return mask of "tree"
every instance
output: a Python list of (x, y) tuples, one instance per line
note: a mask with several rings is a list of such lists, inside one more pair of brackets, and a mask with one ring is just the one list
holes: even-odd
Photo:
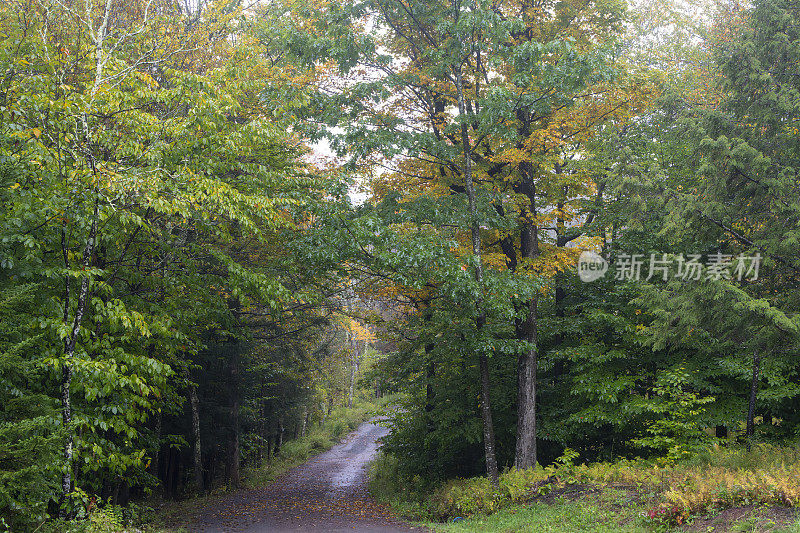
[[(517, 467), (526, 468), (536, 463), (537, 296), (529, 287), (546, 281), (570, 263), (572, 254), (564, 248), (582, 233), (563, 230), (564, 224), (580, 216), (578, 206), (592, 189), (591, 176), (582, 169), (577, 155), (603, 122), (613, 119), (624, 120), (640, 103), (648, 88), (634, 89), (633, 80), (613, 76), (613, 43), (623, 9), (619, 4), (561, 3), (551, 11), (517, 3), (456, 2), (440, 6), (423, 3), (366, 2), (341, 11), (336, 7), (316, 16), (332, 20), (350, 14), (349, 23), (365, 15), (387, 30), (383, 39), (364, 34), (349, 42), (334, 34), (313, 50), (325, 50), (353, 77), (339, 93), (320, 100), (328, 101), (346, 130), (337, 146), (357, 147), (357, 159), (371, 161), (376, 157), (391, 170), (382, 176), (378, 189), (383, 196), (393, 187), (404, 191), (403, 210), (412, 199), (429, 208), (451, 209), (444, 197), (463, 198), (461, 225), (472, 236), (463, 243), (471, 248), (475, 275), (482, 279), (485, 262), (512, 272), (519, 284), (529, 286), (515, 295), (516, 335), (519, 344), (518, 379)], [(438, 226), (454, 223), (457, 219), (429, 215), (414, 222)], [(550, 222), (562, 224), (556, 247), (550, 246)], [(479, 303), (486, 295), (476, 294), (472, 301)], [(480, 249), (487, 239), (493, 246)], [(476, 310), (477, 318), (486, 310)]]
[[(724, 96), (717, 106), (700, 113), (690, 130), (702, 154), (697, 162), (694, 189), (678, 195), (674, 204), (687, 219), (673, 223), (675, 227), (696, 228), (706, 240), (730, 257), (729, 267), (714, 288), (719, 303), (714, 306), (712, 323), (725, 324), (717, 334), (724, 338), (738, 338), (737, 347), (728, 352), (738, 358), (728, 368), (739, 368), (737, 379), (750, 384), (740, 396), (745, 399), (748, 443), (753, 435), (753, 416), (759, 384), (765, 376), (772, 390), (764, 395), (779, 404), (797, 395), (792, 386), (786, 387), (784, 379), (796, 372), (792, 363), (785, 359), (797, 340), (792, 289), (797, 281), (798, 265), (792, 257), (798, 229), (796, 164), (797, 140), (791, 125), (798, 111), (788, 95), (797, 90), (796, 80), (786, 73), (792, 61), (793, 49), (787, 45), (800, 28), (796, 15), (790, 6), (781, 2), (757, 2), (750, 14), (729, 7), (714, 30), (710, 44), (719, 72), (718, 83)], [(761, 256), (765, 269), (744, 279), (735, 273), (736, 256)], [(734, 315), (751, 317), (747, 326), (733, 327)], [(767, 371), (761, 364), (771, 358)]]
[[(162, 417), (180, 411), (198, 355), (211, 340), (247, 340), (245, 317), (279, 313), (282, 301), (290, 299), (278, 272), (289, 263), (256, 265), (254, 250), (282, 232), (290, 232), (300, 215), (298, 207), (319, 190), (297, 163), (303, 149), (282, 124), (295, 101), (285, 97), (282, 110), (260, 94), (269, 83), (271, 59), (263, 49), (246, 61), (221, 62), (245, 50), (232, 48), (231, 37), (242, 12), (226, 2), (210, 4), (206, 13), (190, 19), (167, 3), (102, 1), (85, 3), (7, 4), (0, 8), (4, 23), (1, 58), (3, 123), (0, 150), (4, 199), (0, 222), (2, 241), (1, 287), (23, 283), (36, 287), (34, 345), (25, 346), (22, 361), (37, 361), (30, 352), (42, 353), (32, 391), (53, 398), (52, 372), (59, 372), (61, 429), (45, 435), (47, 443), (62, 439), (62, 460), (54, 464), (61, 474), (61, 513), (70, 516), (88, 491), (123, 502), (130, 486), (151, 486), (155, 480), (147, 471), (150, 453), (158, 458), (163, 438), (180, 438), (163, 434)], [(8, 414), (17, 431), (39, 415)], [(250, 68), (264, 77), (238, 77), (238, 68)], [(233, 420), (240, 411), (232, 401)], [(194, 24), (206, 16), (210, 24)], [(236, 467), (239, 452), (231, 452)]]

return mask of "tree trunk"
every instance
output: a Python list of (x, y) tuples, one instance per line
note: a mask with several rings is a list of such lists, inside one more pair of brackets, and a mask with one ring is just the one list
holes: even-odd
[(284, 423), (284, 415), (280, 415), (278, 421), (278, 429), (276, 447), (276, 453), (280, 451), (284, 440), (284, 434), (285, 430)]
[[(554, 296), (555, 314), (557, 322), (563, 324), (563, 320), (565, 316), (565, 305), (566, 291), (564, 287), (565, 281), (563, 273), (557, 273), (554, 278), (555, 284)], [(565, 364), (564, 359), (558, 358), (554, 363), (552, 374), (553, 374), (553, 382), (557, 383), (565, 373)], [(553, 343), (554, 347), (560, 348), (564, 341), (563, 329), (555, 335)]]
[(352, 333), (351, 336), (351, 353), (350, 376), (348, 403), (348, 407), (352, 408), (354, 399), (356, 380), (358, 373), (360, 362), (365, 346), (364, 347), (365, 341), (360, 341), (352, 338)]
[(499, 485), (499, 472), (496, 457), (495, 440), (490, 399), (490, 380), (488, 362), (488, 357), (480, 354), (479, 359), (481, 390), (481, 414), (483, 425), (483, 433), (485, 449), (486, 467), (490, 480), (496, 489)]
[(747, 441), (746, 447), (748, 452), (751, 451), (751, 447), (754, 433), (754, 415), (760, 370), (760, 356), (757, 347), (753, 355), (752, 375), (747, 417), (746, 433)]
[[(61, 398), (62, 414), (62, 422), (64, 427), (67, 428), (63, 448), (63, 458), (65, 462), (64, 471), (62, 475), (61, 500), (62, 504), (66, 501), (67, 495), (72, 491), (72, 481), (71, 474), (73, 450), (73, 439), (71, 425), (71, 404), (70, 391), (72, 375), (72, 365), (65, 363), (62, 369)], [(66, 510), (63, 506), (60, 511), (61, 518), (68, 518)], [(70, 360), (72, 353), (65, 350), (65, 356)]]
[[(462, 66), (461, 64), (454, 70), (454, 74), (458, 103), (458, 111), (461, 122), (461, 139), (463, 151), (463, 171), (465, 187), (468, 198), (472, 251), (475, 258), (475, 276), (478, 286), (479, 293), (476, 299), (476, 328), (479, 332), (486, 323), (486, 313), (484, 308), (483, 289), (483, 277), (480, 232), (474, 185), (472, 175), (471, 144), (469, 137), (465, 101), (463, 91)], [(481, 412), (483, 427), (484, 443), (487, 472), (490, 482), (494, 488), (499, 487), (499, 475), (496, 458), (495, 443), (490, 401), (490, 384), (488, 366), (488, 358), (485, 353), (479, 353), (481, 393)], [(457, 19), (461, 13), (455, 13)]]
[(239, 412), (240, 408), (239, 387), (239, 363), (238, 358), (239, 352), (239, 348), (238, 344), (234, 344), (231, 353), (230, 361), (231, 389), (230, 414), (231, 426), (229, 448), (229, 474), (231, 486), (237, 489), (240, 484), (240, 443)]
[[(515, 451), (515, 468), (522, 469), (534, 467), (537, 463), (536, 395), (538, 355), (537, 339), (538, 335), (538, 300), (535, 295), (528, 303), (527, 315), (521, 326), (517, 328), (517, 338), (529, 343), (529, 348), (518, 357), (517, 433)], [(536, 196), (533, 169), (529, 161), (520, 164), (520, 169), (524, 177), (522, 191), (528, 198), (530, 205), (523, 221), (520, 236), (521, 256), (527, 259), (535, 259), (539, 254)]]
[[(426, 373), (426, 393), (425, 408), (428, 431), (430, 434), (434, 429), (434, 423), (432, 413), (434, 409), (435, 393), (433, 386), (436, 371), (434, 362), (430, 360), (428, 361)], [(432, 345), (426, 343), (425, 350), (426, 354), (429, 354), (432, 349)]]
[(159, 469), (161, 444), (162, 424), (162, 414), (159, 408), (156, 419), (156, 426), (155, 430), (156, 436), (156, 446), (152, 463), (152, 472), (157, 478), (159, 475)]
[[(348, 397), (348, 408), (352, 408), (353, 402), (355, 379), (356, 368), (354, 359), (353, 361), (352, 359), (350, 367), (350, 379)], [(353, 353), (353, 359), (355, 357)]]
[(300, 435), (301, 437), (305, 437), (308, 423), (309, 416), (309, 412), (308, 407), (304, 406), (302, 415)]
[[(436, 374), (435, 362), (431, 359), (431, 353), (434, 349), (434, 345), (430, 343), (426, 343), (424, 348), (427, 360), (426, 379), (425, 415), (426, 427), (426, 433), (429, 435), (435, 431), (436, 425), (433, 414), (435, 403), (434, 381)], [(433, 462), (437, 453), (436, 446), (428, 444), (430, 439), (424, 439), (426, 444), (425, 449), (426, 456), (429, 462)]]
[(130, 486), (127, 480), (123, 480), (116, 484), (116, 486), (113, 497), (113, 501), (114, 505), (123, 506), (127, 506), (129, 502), (130, 498)]
[(176, 476), (176, 468), (175, 451), (171, 448), (167, 448), (168, 452), (166, 457), (167, 461), (166, 468), (165, 487), (168, 493), (172, 497), (174, 497), (177, 491), (177, 483), (175, 482)]
[[(70, 392), (72, 377), (72, 365), (77, 341), (89, 297), (90, 285), (88, 276), (84, 275), (81, 279), (80, 289), (74, 317), (71, 327), (69, 337), (65, 339), (63, 351), (64, 359), (62, 370), (61, 392), (62, 423), (65, 430), (65, 435), (63, 447), (64, 471), (62, 475), (61, 495), (60, 500), (63, 505), (72, 489), (73, 436), (71, 426), (71, 397)], [(91, 265), (96, 238), (99, 207), (95, 200), (92, 223), (86, 245), (83, 254), (83, 264), (84, 270), (88, 270)], [(70, 301), (70, 287), (69, 280), (65, 279), (64, 324), (68, 324)], [(62, 229), (62, 251), (64, 255), (65, 267), (69, 268), (69, 263), (65, 229)], [(62, 518), (68, 518), (67, 508), (62, 505), (59, 513)]]
[[(563, 324), (563, 319), (565, 316), (565, 308), (564, 301), (566, 297), (565, 282), (565, 275), (561, 272), (557, 272), (554, 277), (555, 287), (554, 293), (555, 315), (557, 319), (557, 323)], [(563, 199), (559, 200), (557, 204), (557, 212), (558, 214), (556, 222), (557, 229), (556, 240), (556, 246), (560, 248), (566, 247), (572, 240), (567, 234), (565, 221), (563, 217), (564, 209), (564, 201), (568, 194), (568, 187), (563, 187)], [(564, 360), (560, 358), (555, 361), (552, 373), (554, 383), (558, 381), (564, 372)], [(553, 345), (556, 349), (560, 348), (565, 339), (561, 329), (555, 336)], [(557, 164), (555, 170), (557, 174), (562, 174), (562, 169), (561, 165)]]
[(538, 356), (537, 349), (537, 298), (535, 296), (529, 304), (528, 316), (523, 324), (522, 338), (530, 344), (530, 348), (518, 357), (517, 375), (518, 379), (517, 416), (517, 430), (514, 468), (521, 469), (531, 468), (537, 465), (536, 420), (536, 385)]
[(203, 470), (202, 463), (201, 442), (199, 412), (199, 402), (196, 387), (192, 385), (189, 390), (190, 396), (192, 423), (192, 434), (194, 443), (193, 452), (193, 489), (198, 493), (203, 491)]
[(204, 473), (205, 473), (204, 480), (204, 486), (207, 484), (211, 484), (216, 477), (218, 470), (217, 451), (216, 447), (212, 447), (211, 449), (206, 451), (206, 455)]

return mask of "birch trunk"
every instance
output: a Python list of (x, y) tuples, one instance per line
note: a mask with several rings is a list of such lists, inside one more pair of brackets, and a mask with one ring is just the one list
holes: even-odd
[(304, 407), (302, 416), (301, 425), (300, 435), (301, 437), (305, 437), (306, 433), (309, 415), (308, 407)]
[(284, 417), (285, 416), (281, 415), (278, 420), (278, 428), (276, 448), (276, 453), (279, 452), (283, 444), (285, 428), (284, 427)]
[[(65, 430), (65, 438), (63, 447), (64, 471), (62, 475), (62, 481), (60, 501), (63, 505), (72, 489), (72, 470), (74, 437), (72, 432), (71, 399), (72, 365), (77, 341), (90, 293), (90, 283), (88, 275), (82, 275), (75, 313), (72, 323), (69, 336), (64, 342), (64, 361), (62, 369), (61, 392), (62, 423)], [(90, 268), (95, 245), (99, 207), (95, 200), (92, 221), (88, 238), (83, 253), (83, 267), (86, 271)], [(65, 285), (64, 320), (66, 326), (68, 322), (70, 302), (69, 297), (69, 282), (67, 278)], [(69, 267), (65, 235), (62, 230), (62, 249), (66, 266)], [(67, 508), (62, 505), (59, 515), (63, 518), (68, 518)]]

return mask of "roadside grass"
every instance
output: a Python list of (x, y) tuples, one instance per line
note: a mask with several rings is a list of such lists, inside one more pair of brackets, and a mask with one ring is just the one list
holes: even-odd
[(708, 517), (699, 517), (681, 526), (672, 526), (647, 519), (642, 506), (634, 505), (619, 508), (611, 507), (603, 500), (604, 491), (598, 495), (592, 495), (576, 501), (558, 498), (551, 503), (540, 502), (527, 505), (516, 505), (499, 511), (491, 515), (477, 515), (470, 518), (447, 523), (425, 523), (430, 530), (445, 533), (582, 533), (650, 533), (657, 532), (661, 533), (691, 531), (695, 532), (782, 533), (800, 533), (800, 520), (775, 520), (773, 508), (754, 508), (745, 513), (737, 513), (732, 519), (724, 514)]
[(248, 488), (256, 488), (269, 484), (289, 470), (304, 463), (313, 456), (330, 449), (342, 438), (358, 427), (362, 423), (379, 414), (382, 408), (392, 401), (392, 396), (367, 402), (355, 398), (352, 408), (342, 407), (335, 408), (322, 424), (313, 426), (305, 437), (301, 437), (285, 442), (282, 446), (279, 453), (272, 457), (270, 461), (264, 461), (260, 464), (245, 468), (243, 474), (244, 486)]
[(575, 533), (581, 532), (604, 533), (611, 532), (634, 533), (646, 533), (650, 531), (646, 526), (636, 522), (623, 523), (619, 513), (614, 513), (593, 502), (558, 500), (551, 504), (538, 503), (528, 506), (513, 506), (488, 516), (484, 515), (445, 524), (435, 523), (425, 524), (433, 530), (450, 533), (489, 532), (497, 533), (504, 532), (542, 532)]
[[(369, 489), (378, 500), (391, 505), (402, 516), (435, 524), (449, 523), (447, 531), (529, 531), (526, 520), (538, 525), (536, 531), (581, 531), (582, 517), (593, 516), (592, 531), (791, 531), (800, 533), (796, 510), (800, 502), (800, 449), (759, 444), (751, 453), (735, 447), (714, 447), (688, 461), (672, 465), (642, 460), (609, 463), (573, 464), (574, 455), (568, 453), (552, 466), (521, 471), (510, 470), (501, 474), (499, 490), (494, 490), (485, 477), (451, 480), (435, 487), (425, 486), (417, 479), (402, 479), (395, 458), (383, 456), (374, 462)], [(551, 523), (548, 517), (563, 511), (565, 516)]]
[[(152, 521), (154, 513), (152, 509), (146, 506), (142, 506), (134, 503), (126, 507), (115, 505), (109, 505), (91, 510), (86, 516), (80, 519), (71, 520), (53, 519), (42, 524), (36, 529), (36, 533), (158, 533), (159, 529), (149, 526), (142, 526), (141, 524)], [(173, 533), (186, 533), (183, 531), (177, 530)]]

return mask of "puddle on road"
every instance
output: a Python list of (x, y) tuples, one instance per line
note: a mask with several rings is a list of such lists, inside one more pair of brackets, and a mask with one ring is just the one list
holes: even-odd
[(361, 484), (361, 480), (364, 474), (364, 470), (366, 466), (373, 458), (377, 451), (377, 447), (372, 447), (358, 456), (356, 461), (347, 462), (343, 462), (336, 473), (331, 477), (329, 495), (337, 493)]
[[(338, 469), (330, 478), (330, 488), (326, 493), (326, 497), (334, 497), (352, 488), (362, 484), (366, 466), (372, 461), (377, 453), (378, 447), (377, 443), (373, 441), (356, 455), (347, 460), (342, 461)], [(348, 445), (350, 446), (357, 441)]]

